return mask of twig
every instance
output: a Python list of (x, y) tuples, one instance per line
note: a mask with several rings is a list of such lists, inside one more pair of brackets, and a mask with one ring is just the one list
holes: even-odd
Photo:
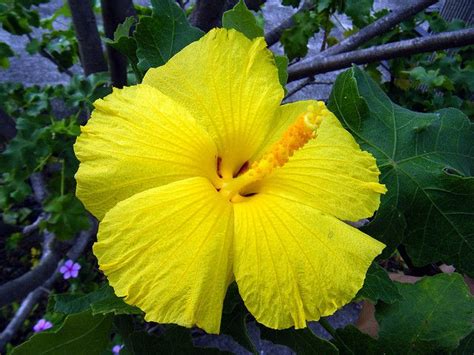
[[(31, 291), (40, 285), (44, 283), (55, 269), (60, 257), (54, 250), (52, 246), (55, 238), (54, 234), (44, 230), (43, 237), (43, 252), (38, 266), (19, 277), (13, 280), (7, 282), (0, 286), (0, 307), (4, 305), (26, 296)], [(42, 173), (35, 173), (31, 175), (30, 180), (34, 196), (37, 202), (41, 205), (47, 199), (49, 192), (43, 177)]]
[(26, 296), (30, 291), (36, 288), (45, 282), (55, 270), (60, 257), (53, 249), (52, 246), (54, 239), (54, 234), (47, 232), (44, 233), (43, 252), (38, 266), (19, 277), (13, 280), (7, 282), (0, 286), (0, 307), (22, 298)]
[(35, 173), (30, 176), (30, 181), (34, 195), (35, 199), (39, 204), (43, 204), (44, 200), (45, 201), (49, 194), (43, 175), (39, 172)]
[(315, 77), (311, 75), (311, 77), (305, 79), (291, 90), (290, 89), (284, 99), (285, 102), (292, 96), (304, 88), (311, 85), (332, 85), (334, 81), (315, 81)]
[(305, 1), (300, 9), (296, 12), (292, 16), (285, 20), (278, 26), (274, 28), (265, 35), (265, 40), (268, 47), (269, 47), (278, 42), (284, 30), (288, 29), (294, 25), (294, 19), (293, 21), (294, 16), (307, 10), (315, 6), (312, 1)]
[[(42, 48), (39, 49), (39, 54), (57, 66), (58, 69), (66, 74), (72, 78), (73, 74), (68, 68), (66, 68), (53, 57), (46, 49)], [(31, 42), (33, 41), (33, 37), (28, 33), (26, 35), (29, 41)]]
[(26, 236), (32, 233), (38, 229), (39, 227), (41, 222), (46, 219), (46, 214), (42, 213), (41, 213), (33, 223), (22, 228), (22, 233), (25, 237)]
[[(45, 283), (28, 294), (28, 295), (22, 302), (16, 313), (2, 333), (0, 333), (0, 349), (1, 351), (12, 338), (29, 315), (34, 306), (38, 303), (41, 297), (51, 289), (60, 274), (59, 273), (59, 269), (62, 265), (62, 261), (58, 263), (54, 273), (44, 282)], [(70, 249), (67, 255), (68, 258), (74, 261), (81, 255), (93, 235), (95, 235), (97, 228), (97, 222), (94, 220), (90, 230), (81, 232), (77, 238), (74, 244)]]
[(387, 32), (393, 27), (439, 1), (440, 0), (422, 0), (410, 6), (404, 7), (400, 10), (394, 11), (379, 19), (352, 35), (348, 37), (339, 43), (317, 54), (316, 56), (320, 57), (342, 53), (355, 49), (377, 36)]
[(337, 70), (349, 67), (353, 64), (364, 64), (401, 57), (426, 52), (430, 52), (440, 50), (474, 44), (474, 28), (442, 33), (426, 37), (413, 39), (390, 43), (383, 45), (344, 53), (297, 64), (288, 70), (288, 82), (290, 82), (318, 74)]

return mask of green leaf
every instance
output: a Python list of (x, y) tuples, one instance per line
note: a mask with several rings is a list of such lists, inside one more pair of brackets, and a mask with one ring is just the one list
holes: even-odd
[(380, 326), (379, 339), (384, 349), (390, 350), (389, 353), (405, 353), (406, 349), (410, 349), (410, 353), (422, 353), (431, 354), (438, 350), (454, 350), (459, 344), (460, 340), (467, 336), (473, 330), (474, 300), (461, 275), (455, 274), (440, 274), (430, 277), (426, 277), (414, 284), (396, 284), (403, 299), (390, 305), (379, 303), (376, 307), (376, 318)]
[(355, 326), (349, 325), (344, 328), (336, 329), (336, 335), (337, 339), (333, 339), (332, 342), (336, 344), (338, 348), (341, 355), (351, 355), (356, 354), (373, 355), (377, 355), (385, 353), (379, 346), (377, 340), (364, 333), (360, 332)]
[(298, 7), (301, 1), (302, 0), (282, 0), (282, 4), (286, 6), (291, 6), (295, 8)]
[(139, 332), (134, 332), (124, 339), (125, 350), (134, 355), (147, 355), (156, 354), (162, 351), (161, 341), (159, 337), (152, 335), (145, 331), (137, 331)]
[(137, 55), (139, 60), (138, 67), (144, 73), (151, 67), (157, 67), (166, 63), (173, 55), (192, 42), (197, 40), (203, 35), (202, 31), (190, 25), (183, 11), (174, 0), (152, 0), (153, 10), (153, 16), (149, 17), (145, 16), (140, 19), (135, 32), (135, 38), (137, 42)]
[(55, 302), (54, 305), (54, 311), (67, 314), (79, 313), (87, 310), (91, 310), (91, 304), (98, 301), (105, 299), (111, 296), (111, 289), (113, 291), (110, 286), (106, 285), (93, 292), (86, 294), (58, 294), (54, 295)]
[(114, 295), (102, 300), (96, 302), (91, 305), (93, 314), (105, 314), (112, 313), (116, 315), (125, 314), (140, 314), (143, 312), (136, 307), (132, 306), (128, 304), (122, 299), (118, 297), (114, 293)]
[(374, 154), (381, 172), (381, 181), (389, 190), (382, 198), (380, 207), (373, 221), (363, 228), (365, 232), (387, 244), (383, 256), (387, 257), (400, 242), (404, 243), (414, 264), (420, 266), (439, 261), (456, 266), (458, 270), (474, 275), (474, 220), (474, 179), (470, 174), (474, 170), (472, 144), (474, 140), (474, 127), (463, 113), (455, 109), (445, 109), (432, 114), (414, 112), (394, 104), (369, 77), (356, 66), (338, 76), (329, 101), (329, 107), (350, 131), (362, 148)]
[(51, 232), (55, 233), (57, 238), (61, 240), (71, 239), (79, 231), (88, 229), (90, 225), (88, 215), (81, 202), (71, 193), (66, 195), (53, 197), (44, 206), (45, 212), (49, 213), (49, 217), (43, 225)]
[(0, 67), (7, 68), (9, 67), (9, 62), (8, 57), (12, 57), (14, 54), (14, 52), (13, 52), (8, 44), (4, 42), (0, 42)]
[(114, 37), (113, 41), (109, 39), (105, 40), (107, 44), (116, 49), (127, 57), (130, 61), (132, 65), (138, 65), (138, 60), (136, 52), (137, 48), (136, 40), (132, 37), (130, 37), (131, 28), (136, 22), (136, 18), (132, 16), (126, 18), (124, 22), (118, 25), (114, 33)]
[(104, 285), (99, 289), (93, 292), (86, 294), (63, 294), (55, 295), (55, 311), (68, 314), (81, 312), (87, 310), (92, 310), (92, 315), (101, 314), (107, 314), (112, 313), (116, 315), (121, 314), (141, 314), (141, 311), (137, 308), (127, 304), (120, 298), (116, 296), (112, 288), (108, 285)]
[(317, 336), (308, 328), (297, 330), (293, 329), (275, 330), (267, 328), (259, 324), (259, 327), (261, 331), (261, 338), (269, 340), (276, 344), (282, 344), (294, 350), (298, 355), (327, 354), (338, 354), (338, 349), (330, 342), (320, 338)]
[(474, 354), (474, 331), (467, 336), (463, 339), (461, 341), (459, 347), (454, 350), (451, 354), (454, 355), (470, 355)]
[(150, 335), (146, 332), (142, 331), (131, 333), (124, 341), (126, 350), (131, 354), (136, 355), (167, 354), (189, 354), (206, 355), (221, 354), (226, 353), (213, 348), (200, 348), (193, 345), (189, 329), (176, 326), (169, 326), (165, 333), (159, 336)]
[(93, 316), (89, 311), (81, 313), (67, 316), (61, 327), (56, 330), (38, 333), (32, 336), (29, 340), (15, 348), (12, 352), (12, 355), (46, 354), (63, 355), (79, 354), (98, 355), (102, 354), (109, 342), (109, 335), (112, 323), (112, 317), (99, 315)]
[(25, 48), (27, 52), (31, 55), (35, 54), (36, 53), (40, 50), (41, 46), (41, 42), (38, 40), (34, 38), (29, 42), (28, 42)]
[(390, 279), (386, 271), (376, 263), (373, 263), (368, 270), (366, 276), (363, 287), (358, 293), (356, 297), (358, 299), (367, 299), (375, 303), (380, 300), (386, 303), (392, 303), (398, 300), (400, 297), (396, 284)]
[(306, 56), (308, 49), (308, 41), (315, 33), (319, 32), (321, 19), (317, 12), (313, 10), (305, 10), (294, 14), (293, 19), (294, 25), (283, 32), (280, 40), (284, 48), (285, 53), (290, 60), (300, 57)]
[(222, 23), (222, 27), (229, 29), (234, 29), (242, 33), (250, 39), (264, 36), (264, 32), (263, 28), (259, 25), (255, 17), (251, 11), (247, 7), (244, 1), (240, 0), (233, 9), (227, 11), (223, 14)]
[(224, 303), (221, 325), (221, 333), (229, 335), (242, 346), (252, 353), (256, 353), (256, 349), (248, 333), (247, 324), (247, 320), (249, 313), (244, 304), (239, 294), (237, 284), (234, 282), (229, 286)]
[(372, 9), (374, 0), (346, 0), (345, 5), (345, 12), (353, 21), (353, 22), (357, 27), (361, 28), (368, 24), (369, 22), (370, 13)]
[(274, 56), (275, 60), (275, 63), (277, 67), (278, 71), (279, 81), (283, 88), (285, 88), (286, 84), (287, 84), (288, 76), (287, 68), (289, 63), (289, 60), (287, 56), (281, 55), (276, 55)]

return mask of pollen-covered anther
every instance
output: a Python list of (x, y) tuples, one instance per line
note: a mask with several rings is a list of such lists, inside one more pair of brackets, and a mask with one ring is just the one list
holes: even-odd
[(297, 150), (301, 148), (311, 139), (316, 137), (316, 132), (320, 125), (324, 116), (330, 113), (325, 107), (324, 103), (318, 102), (317, 106), (309, 105), (307, 111), (301, 114), (297, 119), (284, 133), (281, 139), (272, 146), (272, 147), (260, 160), (253, 163), (249, 173), (254, 170), (253, 176), (259, 175), (262, 178), (270, 173), (275, 167), (282, 167)]
[(307, 110), (298, 116), (296, 120), (283, 134), (280, 140), (273, 144), (269, 151), (259, 160), (254, 162), (248, 171), (234, 179), (223, 182), (223, 188), (219, 191), (228, 196), (230, 200), (236, 201), (235, 196), (239, 196), (239, 193), (248, 186), (266, 177), (276, 168), (281, 167), (288, 162), (290, 158), (297, 150), (302, 148), (308, 141), (316, 137), (317, 131), (324, 117), (329, 114), (323, 102), (318, 102), (317, 104), (308, 106)]

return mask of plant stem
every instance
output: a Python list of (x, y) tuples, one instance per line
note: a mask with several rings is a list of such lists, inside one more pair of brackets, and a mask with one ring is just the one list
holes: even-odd
[(288, 82), (290, 82), (315, 75), (349, 67), (354, 64), (365, 64), (402, 57), (410, 55), (464, 46), (474, 44), (474, 29), (470, 28), (466, 29), (441, 33), (421, 38), (417, 38), (388, 43), (383, 45), (368, 48), (324, 57), (314, 57), (290, 67), (288, 71)]

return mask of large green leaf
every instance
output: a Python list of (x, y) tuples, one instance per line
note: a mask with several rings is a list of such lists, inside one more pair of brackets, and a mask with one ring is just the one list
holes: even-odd
[(439, 261), (455, 265), (458, 269), (474, 275), (474, 180), (472, 173), (474, 166), (472, 143), (474, 139), (474, 127), (463, 113), (455, 109), (445, 109), (435, 113), (417, 113), (398, 106), (389, 99), (368, 75), (355, 66), (338, 76), (330, 98), (329, 107), (352, 133), (363, 149), (371, 152), (376, 158), (382, 174), (380, 179), (388, 188), (375, 219), (363, 230), (388, 245), (384, 254), (385, 257), (402, 241), (414, 263), (420, 266)]
[(297, 330), (293, 329), (275, 330), (267, 328), (262, 325), (259, 325), (262, 339), (266, 339), (271, 341), (276, 344), (281, 344), (287, 346), (293, 350), (299, 355), (328, 354), (338, 354), (338, 349), (331, 343), (317, 336), (308, 328), (301, 329)]
[(258, 24), (256, 19), (252, 12), (248, 9), (244, 1), (240, 0), (235, 6), (234, 8), (228, 11), (223, 14), (222, 23), (223, 27), (229, 29), (233, 28), (242, 33), (250, 39), (264, 36), (264, 31), (262, 27)]
[(125, 345), (125, 349), (129, 354), (138, 355), (167, 354), (173, 355), (188, 354), (204, 355), (223, 354), (229, 354), (214, 348), (200, 348), (193, 345), (192, 339), (190, 334), (190, 330), (182, 327), (174, 326), (169, 326), (165, 333), (159, 336), (155, 336), (144, 331), (132, 332), (124, 341)]
[(94, 355), (100, 355), (105, 349), (109, 342), (109, 335), (112, 323), (112, 316), (93, 315), (89, 312), (84, 312), (67, 316), (62, 326), (55, 331), (49, 331), (38, 333), (33, 336), (27, 341), (17, 347), (12, 351), (12, 355), (50, 354), (59, 355), (83, 354)]
[(285, 94), (286, 92), (286, 86), (288, 78), (288, 72), (287, 67), (288, 69), (289, 60), (287, 56), (281, 55), (276, 55), (274, 56), (276, 67), (277, 65), (279, 79), (280, 83), (285, 90)]
[(138, 308), (128, 305), (120, 298), (116, 296), (112, 288), (108, 285), (104, 285), (99, 289), (93, 292), (86, 294), (63, 294), (55, 295), (55, 311), (57, 312), (69, 314), (82, 312), (91, 309), (93, 314), (106, 314), (111, 313), (116, 314), (140, 314), (141, 312)]
[(71, 294), (67, 293), (63, 294), (58, 294), (54, 295), (54, 311), (56, 312), (68, 314), (79, 313), (87, 310), (91, 310), (91, 304), (109, 297), (110, 293), (110, 286), (104, 286), (99, 289), (93, 292), (86, 294)]
[(361, 299), (367, 299), (375, 303), (380, 300), (386, 303), (392, 303), (399, 299), (400, 297), (396, 284), (390, 279), (386, 271), (376, 263), (373, 263), (368, 270), (366, 276), (363, 287), (357, 294), (356, 298)]
[(114, 32), (114, 36), (113, 40), (106, 39), (106, 43), (120, 52), (126, 56), (129, 60), (131, 64), (134, 68), (138, 65), (138, 60), (136, 52), (137, 50), (137, 43), (134, 37), (130, 37), (132, 26), (134, 26), (136, 22), (136, 18), (132, 16), (127, 18), (126, 18), (124, 22), (118, 25), (116, 31)]
[(459, 345), (460, 340), (467, 336), (473, 330), (474, 300), (461, 275), (457, 274), (439, 274), (431, 277), (426, 277), (414, 284), (405, 284), (397, 283), (402, 299), (390, 305), (381, 303), (376, 305), (376, 317), (380, 325), (379, 340), (387, 353), (400, 354), (410, 348), (410, 353), (419, 354), (431, 354), (440, 350), (444, 351), (453, 350)]
[(242, 346), (252, 353), (256, 353), (257, 351), (249, 335), (247, 327), (247, 320), (249, 313), (244, 304), (239, 294), (237, 284), (234, 282), (229, 286), (224, 303), (221, 325), (221, 333), (229, 335)]
[(153, 10), (153, 17), (145, 16), (141, 18), (138, 24), (134, 35), (137, 42), (137, 55), (139, 60), (138, 67), (144, 73), (151, 67), (156, 67), (164, 64), (175, 54), (190, 43), (198, 39), (203, 35), (202, 31), (190, 25), (183, 11), (174, 0), (152, 0)]
[(331, 340), (337, 345), (340, 355), (356, 355), (360, 354), (367, 355), (377, 355), (385, 353), (379, 346), (377, 340), (364, 333), (360, 332), (354, 325), (349, 325), (344, 328), (338, 329), (336, 331), (336, 339)]
[(452, 352), (452, 355), (470, 355), (474, 354), (474, 331), (467, 336), (463, 339), (461, 341), (459, 347)]

